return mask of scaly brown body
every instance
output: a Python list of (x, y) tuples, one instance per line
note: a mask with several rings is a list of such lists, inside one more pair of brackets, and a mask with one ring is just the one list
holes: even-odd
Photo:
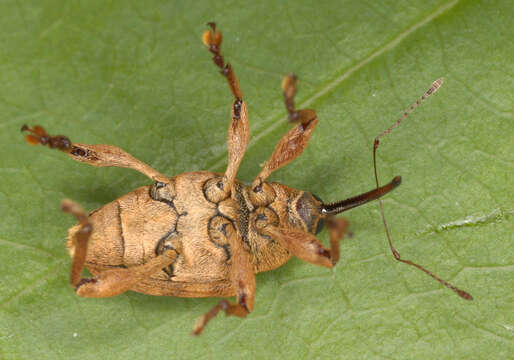
[[(227, 234), (240, 228), (243, 249), (248, 253), (254, 273), (271, 270), (282, 265), (293, 256), (279, 241), (261, 231), (259, 221), (266, 221), (272, 225), (285, 228), (290, 227), (314, 233), (318, 225), (319, 217), (309, 217), (313, 208), (319, 208), (321, 203), (308, 193), (296, 190), (277, 183), (266, 183), (267, 199), (258, 203), (251, 202), (250, 187), (237, 182), (236, 189), (230, 196), (218, 202), (209, 201), (206, 190), (212, 180), (219, 181), (222, 175), (208, 172), (191, 172), (172, 177), (169, 185), (160, 187), (156, 184), (139, 188), (89, 214), (89, 221), (93, 228), (89, 242), (85, 265), (94, 274), (116, 267), (125, 268), (142, 265), (163, 252), (163, 248), (170, 246), (181, 251), (172, 264), (134, 286), (131, 290), (153, 295), (166, 295), (188, 297), (234, 296), (235, 292), (228, 281), (231, 264), (231, 250)], [(81, 226), (77, 225), (69, 231), (68, 247), (73, 256), (74, 246), (72, 239)], [(263, 214), (267, 220), (262, 220)]]
[[(234, 97), (228, 134), (228, 164), (225, 173), (191, 172), (169, 178), (117, 147), (110, 145), (94, 145), (74, 143), (64, 136), (49, 136), (42, 126), (29, 127), (24, 125), (21, 130), (30, 132), (25, 139), (31, 144), (41, 144), (64, 151), (74, 160), (96, 166), (114, 166), (134, 169), (144, 174), (154, 181), (154, 185), (141, 187), (86, 215), (79, 205), (65, 199), (62, 204), (63, 210), (77, 217), (78, 224), (69, 230), (68, 248), (73, 260), (69, 279), (79, 297), (109, 297), (131, 290), (147, 294), (187, 297), (219, 297), (236, 296), (237, 301), (234, 305), (225, 299), (200, 318), (195, 326), (194, 334), (199, 334), (208, 322), (221, 310), (227, 314), (243, 317), (253, 310), (256, 284), (255, 273), (271, 270), (284, 264), (294, 255), (303, 260), (320, 266), (331, 267), (339, 261), (339, 243), (347, 229), (347, 221), (334, 215), (381, 197), (400, 184), (402, 178), (396, 177), (388, 184), (371, 191), (339, 202), (326, 204), (312, 194), (276, 183), (269, 183), (265, 180), (272, 172), (289, 163), (303, 152), (318, 122), (316, 111), (309, 109), (295, 110), (296, 75), (286, 76), (282, 84), (285, 103), (290, 121), (297, 124), (286, 133), (276, 146), (273, 153), (251, 185), (244, 185), (236, 179), (237, 171), (245, 153), (249, 140), (248, 110), (231, 64), (225, 64), (220, 52), (222, 35), (211, 22), (212, 31), (204, 32), (203, 41), (213, 55), (213, 60), (225, 78)], [(415, 266), (467, 299), (471, 299), (470, 295), (439, 278), (419, 265), (402, 258), (389, 242), (396, 260)], [(330, 237), (330, 250), (322, 245), (315, 236), (326, 223)], [(437, 90), (442, 83), (442, 78), (434, 83), (416, 105)], [(94, 278), (81, 278), (84, 265), (93, 273)], [(378, 146), (378, 138), (390, 132), (390, 128), (376, 138), (374, 152)]]

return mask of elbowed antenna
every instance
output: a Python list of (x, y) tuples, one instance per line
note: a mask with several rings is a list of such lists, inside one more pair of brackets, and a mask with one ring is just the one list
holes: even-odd
[(396, 176), (391, 182), (383, 186), (351, 198), (346, 199), (338, 202), (326, 204), (322, 204), (321, 210), (322, 214), (327, 215), (335, 215), (345, 211), (364, 204), (371, 201), (379, 198), (388, 193), (397, 187), (401, 184), (401, 176)]

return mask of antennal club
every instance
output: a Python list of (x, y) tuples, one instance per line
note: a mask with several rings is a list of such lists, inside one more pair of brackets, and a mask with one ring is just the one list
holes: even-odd
[[(382, 200), (378, 198), (382, 218), (384, 225), (389, 246), (394, 258), (398, 261), (415, 267), (422, 271), (445, 286), (454, 291), (463, 298), (467, 300), (473, 300), (473, 297), (467, 292), (458, 288), (450, 283), (442, 279), (422, 266), (409, 260), (401, 258), (399, 252), (394, 248), (388, 228), (383, 207)], [(395, 128), (418, 106), (431, 95), (435, 93), (441, 86), (443, 82), (443, 78), (440, 78), (433, 83), (430, 87), (415, 103), (411, 105), (397, 121), (390, 127), (381, 133), (375, 138), (373, 148), (373, 158), (374, 172), (377, 189), (379, 189), (379, 185), (376, 162), (376, 152), (380, 143), (379, 139), (387, 135)]]

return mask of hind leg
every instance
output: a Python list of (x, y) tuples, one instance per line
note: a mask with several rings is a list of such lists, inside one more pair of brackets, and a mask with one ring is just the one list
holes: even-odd
[(87, 252), (87, 246), (92, 230), (92, 226), (89, 222), (87, 216), (79, 205), (69, 200), (63, 200), (62, 205), (63, 211), (72, 214), (77, 218), (80, 228), (73, 236), (72, 241), (74, 245), (74, 249), (72, 265), (70, 275), (70, 282), (79, 296), (86, 297), (111, 297), (122, 293), (131, 289), (134, 285), (171, 264), (177, 255), (175, 249), (165, 249), (162, 255), (159, 255), (143, 265), (127, 268), (111, 269), (100, 272), (96, 277), (90, 278), (82, 278), (81, 276), (85, 261)]

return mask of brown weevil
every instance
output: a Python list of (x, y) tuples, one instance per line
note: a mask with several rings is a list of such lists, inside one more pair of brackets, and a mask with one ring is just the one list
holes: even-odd
[[(243, 318), (253, 310), (256, 284), (255, 274), (280, 267), (294, 255), (307, 262), (330, 268), (339, 261), (339, 242), (347, 231), (348, 221), (335, 215), (383, 196), (401, 184), (399, 175), (386, 185), (379, 187), (375, 157), (380, 138), (388, 133), (419, 104), (441, 86), (442, 79), (436, 81), (424, 95), (394, 124), (375, 139), (373, 153), (376, 188), (363, 194), (333, 203), (325, 203), (311, 193), (266, 180), (271, 173), (292, 161), (303, 152), (318, 121), (316, 111), (309, 109), (297, 110), (294, 103), (297, 79), (292, 73), (281, 82), (289, 121), (295, 124), (281, 139), (253, 182), (247, 186), (235, 178), (249, 141), (248, 110), (233, 68), (225, 62), (220, 49), (222, 38), (214, 23), (209, 23), (210, 29), (203, 34), (203, 41), (213, 55), (213, 61), (226, 79), (234, 100), (231, 107), (231, 120), (228, 131), (228, 164), (224, 174), (201, 171), (186, 173), (169, 178), (117, 147), (110, 145), (92, 145), (76, 143), (64, 136), (50, 136), (42, 126), (23, 126), (21, 131), (27, 131), (26, 140), (29, 144), (40, 144), (61, 150), (74, 160), (101, 167), (112, 166), (129, 168), (139, 171), (154, 181), (153, 185), (141, 187), (88, 214), (77, 204), (69, 200), (62, 201), (62, 209), (76, 217), (79, 223), (69, 230), (67, 247), (72, 258), (70, 281), (77, 294), (84, 297), (111, 297), (129, 290), (147, 294), (186, 297), (222, 297), (222, 301), (197, 320), (193, 334), (200, 335), (206, 324), (220, 311)], [(418, 264), (402, 258), (392, 245), (386, 226), (387, 239), (395, 259), (416, 267), (468, 300), (472, 299), (470, 294), (453, 286)], [(315, 236), (325, 225), (329, 231), (330, 248), (324, 247)], [(84, 265), (93, 273), (93, 278), (82, 278)], [(235, 304), (224, 299), (236, 295)]]

